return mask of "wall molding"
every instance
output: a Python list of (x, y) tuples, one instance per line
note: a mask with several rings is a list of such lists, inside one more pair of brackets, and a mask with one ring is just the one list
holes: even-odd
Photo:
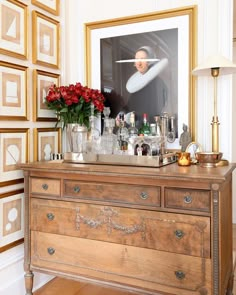
[[(22, 244), (18, 246), (8, 250), (0, 254), (0, 262), (1, 260), (0, 269), (0, 295), (23, 295), (25, 294), (24, 271), (23, 267), (24, 261), (24, 245)], [(34, 286), (33, 290), (35, 291), (55, 277), (44, 274), (35, 272), (34, 275)]]

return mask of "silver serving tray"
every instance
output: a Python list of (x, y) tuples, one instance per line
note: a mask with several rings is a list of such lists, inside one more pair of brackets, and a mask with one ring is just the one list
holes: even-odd
[(176, 157), (175, 153), (167, 153), (162, 155), (154, 156), (142, 156), (128, 155), (124, 154), (124, 155), (113, 154), (109, 155), (89, 153), (79, 153), (67, 152), (63, 154), (63, 162), (73, 163), (96, 164), (105, 164), (116, 165), (135, 166), (156, 167), (160, 167), (176, 162)]

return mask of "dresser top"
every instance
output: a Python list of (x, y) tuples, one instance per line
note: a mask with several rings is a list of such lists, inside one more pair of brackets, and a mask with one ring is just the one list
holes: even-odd
[(230, 164), (226, 166), (219, 167), (213, 168), (205, 168), (198, 165), (193, 165), (185, 167), (178, 166), (177, 162), (159, 168), (147, 167), (125, 166), (114, 165), (88, 164), (67, 163), (63, 163), (63, 161), (42, 161), (41, 162), (37, 162), (25, 163), (17, 166), (21, 169), (30, 171), (34, 171), (52, 173), (56, 173), (60, 172), (65, 173), (86, 174), (99, 175), (107, 175), (120, 176), (118, 175), (126, 176), (141, 176), (159, 178), (176, 178), (180, 178), (195, 179), (193, 178), (219, 181), (224, 181), (227, 177), (231, 175), (236, 166), (236, 164)]

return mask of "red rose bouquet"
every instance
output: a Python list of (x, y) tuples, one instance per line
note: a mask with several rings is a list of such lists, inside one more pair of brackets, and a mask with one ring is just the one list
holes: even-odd
[(104, 103), (105, 99), (103, 95), (100, 90), (88, 88), (87, 86), (82, 86), (81, 83), (76, 83), (75, 85), (71, 84), (68, 86), (62, 86), (58, 87), (55, 85), (51, 86), (47, 95), (45, 103), (49, 110), (54, 110), (57, 115), (58, 122), (62, 122), (63, 128), (70, 123), (77, 123), (81, 125), (84, 125), (89, 128), (89, 118), (92, 114), (91, 113), (91, 105), (95, 106), (92, 108), (95, 116), (104, 109)]

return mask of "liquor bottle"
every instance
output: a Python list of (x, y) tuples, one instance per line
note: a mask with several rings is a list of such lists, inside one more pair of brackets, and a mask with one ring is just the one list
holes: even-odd
[(138, 136), (138, 130), (135, 126), (135, 115), (133, 111), (130, 115), (130, 127), (128, 128), (129, 138), (132, 137), (134, 137)]
[(129, 135), (128, 130), (125, 125), (124, 114), (125, 113), (120, 113), (119, 116), (119, 127), (117, 133), (117, 135), (118, 147), (120, 151), (127, 151), (128, 147), (128, 143)]
[(134, 155), (135, 153), (135, 138), (139, 137), (138, 136), (138, 130), (135, 126), (135, 115), (133, 111), (130, 115), (130, 127), (128, 129), (129, 138), (128, 147), (128, 154), (130, 155)]
[(141, 127), (139, 131), (139, 135), (141, 135), (146, 136), (151, 135), (151, 131), (149, 123), (147, 119), (147, 115), (145, 112), (143, 115), (143, 122)]
[(110, 107), (104, 107), (103, 113), (104, 117), (104, 121), (103, 132), (101, 133), (104, 133), (106, 126), (105, 127), (105, 122), (108, 118), (109, 119), (110, 114), (111, 112)]
[[(139, 131), (139, 136), (151, 136), (151, 130), (150, 125), (147, 119), (147, 115), (145, 112), (143, 115), (143, 122), (141, 127)], [(150, 155), (150, 145), (146, 144), (148, 143), (143, 143), (141, 146), (141, 153), (139, 149), (140, 149), (140, 146), (136, 146), (135, 150), (135, 154), (140, 155)]]
[(156, 136), (162, 136), (161, 127), (161, 117), (159, 116), (154, 116), (154, 118), (156, 125)]

